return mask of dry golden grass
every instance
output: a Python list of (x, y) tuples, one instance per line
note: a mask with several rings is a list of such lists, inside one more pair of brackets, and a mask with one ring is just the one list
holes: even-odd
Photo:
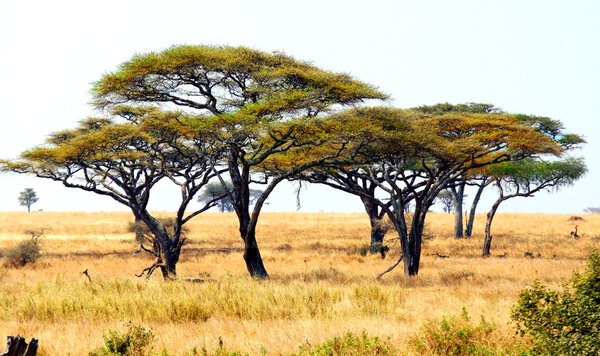
[[(478, 216), (474, 239), (454, 240), (451, 236), (453, 217), (447, 214), (431, 214), (427, 221), (430, 239), (425, 241), (420, 275), (415, 278), (404, 278), (400, 267), (377, 282), (374, 277), (391, 264), (395, 254), (384, 260), (376, 256), (362, 256), (357, 252), (368, 242), (369, 224), (365, 214), (264, 213), (259, 224), (258, 239), (271, 280), (264, 282), (253, 281), (246, 276), (235, 217), (227, 213), (203, 214), (190, 223), (189, 244), (185, 246), (178, 268), (179, 276), (212, 278), (216, 281), (200, 284), (181, 282), (163, 283), (157, 273), (149, 282), (133, 276), (150, 263), (148, 256), (133, 256), (135, 246), (126, 226), (131, 217), (129, 213), (35, 213), (0, 213), (0, 250), (11, 246), (28, 237), (22, 231), (46, 227), (47, 234), (41, 240), (45, 256), (38, 262), (20, 269), (0, 268), (0, 336), (19, 334), (40, 339), (42, 349), (49, 355), (83, 355), (102, 344), (102, 333), (109, 329), (122, 329), (123, 323), (129, 321), (152, 328), (158, 337), (155, 350), (166, 349), (173, 354), (182, 354), (195, 347), (215, 348), (220, 336), (228, 348), (258, 354), (263, 345), (270, 354), (290, 354), (305, 340), (314, 344), (350, 331), (388, 337), (399, 352), (408, 352), (406, 341), (429, 319), (438, 320), (446, 315), (459, 313), (464, 305), (475, 320), (481, 314), (499, 326), (493, 340), (500, 345), (508, 343), (512, 332), (508, 315), (519, 291), (536, 279), (556, 287), (568, 280), (573, 270), (581, 268), (592, 249), (597, 248), (600, 240), (600, 215), (583, 215), (584, 221), (571, 222), (568, 215), (520, 214), (499, 214), (495, 222), (491, 258), (480, 259), (483, 216)], [(569, 235), (576, 223), (582, 239), (572, 240)], [(80, 272), (87, 268), (94, 281), (90, 284)], [(523, 256), (526, 251), (538, 257), (531, 259)]]

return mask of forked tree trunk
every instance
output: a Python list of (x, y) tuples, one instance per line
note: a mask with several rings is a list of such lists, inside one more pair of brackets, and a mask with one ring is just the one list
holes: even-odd
[(422, 236), (426, 211), (420, 211), (416, 207), (411, 224), (410, 232), (408, 234), (408, 240), (405, 247), (403, 247), (404, 263), (404, 274), (407, 276), (417, 276), (419, 271), (422, 243)]
[(476, 214), (476, 209), (481, 197), (483, 191), (486, 186), (484, 181), (484, 183), (478, 186), (478, 189), (476, 193), (472, 202), (467, 220), (465, 232), (465, 236), (467, 237), (471, 237), (473, 229), (475, 216)]
[(233, 187), (232, 188), (235, 194), (231, 196), (234, 209), (238, 218), (240, 235), (244, 243), (244, 258), (249, 275), (254, 278), (265, 279), (269, 277), (263, 262), (257, 242), (255, 234), (256, 220), (267, 196), (273, 190), (274, 186), (269, 186), (257, 200), (254, 210), (255, 220), (252, 220), (250, 213), (249, 191), (250, 177), (250, 166), (243, 166), (240, 173), (239, 156), (233, 147), (230, 152), (231, 156), (228, 163), (229, 167), (229, 171)]

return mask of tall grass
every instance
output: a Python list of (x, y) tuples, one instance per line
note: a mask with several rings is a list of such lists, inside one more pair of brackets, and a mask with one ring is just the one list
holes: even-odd
[[(375, 282), (375, 276), (390, 265), (398, 252), (392, 245), (391, 257), (383, 260), (379, 256), (361, 255), (360, 249), (369, 239), (369, 223), (365, 214), (314, 214), (268, 213), (261, 217), (257, 237), (271, 280), (259, 282), (247, 278), (234, 214), (203, 214), (189, 225), (190, 243), (185, 246), (178, 268), (178, 275), (214, 279), (208, 283), (163, 282), (158, 275), (147, 281), (132, 276), (152, 262), (148, 256), (132, 255), (136, 248), (133, 235), (126, 232), (129, 213), (0, 213), (0, 249), (11, 248), (27, 237), (22, 231), (46, 227), (46, 238), (40, 241), (43, 255), (39, 261), (19, 269), (0, 269), (0, 337), (17, 334), (39, 338), (43, 351), (51, 355), (84, 355), (103, 344), (102, 333), (117, 329), (127, 320), (152, 328), (156, 335), (155, 350), (166, 349), (171, 354), (184, 354), (194, 347), (216, 349), (220, 337), (230, 349), (259, 354), (262, 346), (271, 354), (289, 354), (297, 351), (300, 344), (318, 345), (350, 331), (359, 336), (363, 332), (386, 339), (399, 354), (412, 352), (406, 342), (431, 320), (438, 322), (445, 316), (458, 314), (464, 305), (476, 321), (482, 315), (497, 327), (493, 336), (501, 343), (515, 333), (508, 317), (519, 291), (536, 279), (553, 288), (568, 280), (572, 272), (583, 267), (591, 249), (598, 248), (600, 239), (600, 215), (583, 215), (584, 221), (577, 221), (580, 239), (572, 240), (569, 234), (574, 225), (568, 215), (500, 214), (495, 223), (491, 258), (480, 259), (482, 215), (478, 217), (474, 238), (455, 240), (451, 237), (453, 217), (449, 214), (432, 214), (427, 222), (433, 237), (425, 242), (420, 275), (416, 278), (403, 277), (401, 267)], [(91, 283), (80, 273), (86, 269), (90, 272)], [(534, 258), (523, 257), (525, 252), (533, 253)]]

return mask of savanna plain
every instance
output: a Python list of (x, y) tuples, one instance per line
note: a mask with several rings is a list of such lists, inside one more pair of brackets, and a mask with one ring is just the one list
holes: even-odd
[[(600, 214), (582, 215), (583, 220), (572, 221), (570, 215), (528, 214), (498, 214), (493, 227), (492, 257), (480, 258), (485, 215), (477, 215), (473, 238), (453, 239), (453, 215), (432, 212), (428, 218), (419, 277), (404, 277), (401, 265), (378, 280), (374, 278), (397, 259), (399, 248), (390, 232), (387, 237), (391, 250), (387, 257), (365, 254), (370, 230), (367, 214), (299, 213), (264, 213), (259, 223), (257, 237), (270, 279), (265, 281), (251, 280), (246, 271), (235, 215), (231, 213), (205, 213), (191, 221), (178, 267), (178, 276), (204, 279), (202, 283), (183, 281), (164, 282), (158, 271), (148, 280), (134, 275), (152, 264), (152, 258), (141, 253), (134, 255), (137, 245), (127, 227), (132, 218), (130, 213), (36, 212), (0, 212), (0, 252), (30, 237), (24, 231), (46, 229), (40, 241), (43, 256), (36, 262), (20, 268), (7, 268), (0, 260), (0, 337), (18, 334), (40, 340), (40, 355), (84, 355), (103, 345), (103, 335), (109, 330), (123, 330), (128, 322), (151, 329), (155, 335), (154, 351), (166, 350), (170, 355), (184, 355), (194, 348), (215, 349), (221, 342), (228, 349), (254, 354), (287, 355), (295, 352), (302, 343), (318, 344), (349, 331), (358, 334), (363, 331), (389, 341), (398, 354), (414, 354), (408, 343), (429, 322), (437, 322), (445, 316), (460, 314), (464, 307), (475, 321), (482, 315), (497, 327), (486, 342), (500, 350), (512, 347), (515, 329), (509, 317), (520, 290), (538, 280), (555, 289), (569, 280), (573, 271), (582, 270), (591, 251), (598, 248), (600, 240)], [(570, 234), (577, 223), (580, 239), (573, 239)], [(81, 272), (87, 269), (91, 281)]]

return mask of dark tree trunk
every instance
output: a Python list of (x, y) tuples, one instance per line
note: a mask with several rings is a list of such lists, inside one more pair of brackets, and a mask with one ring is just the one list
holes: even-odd
[(478, 189), (472, 202), (469, 213), (466, 226), (465, 235), (467, 237), (471, 237), (473, 229), (475, 216), (476, 214), (476, 209), (481, 197), (483, 191), (486, 186), (485, 181), (480, 185), (478, 185)]
[(493, 219), (500, 204), (504, 199), (503, 191), (499, 186), (500, 192), (499, 198), (495, 201), (490, 210), (487, 214), (484, 240), (482, 250), (482, 257), (488, 257), (490, 254), (491, 244), (492, 242), (491, 227)]
[(404, 265), (404, 272), (405, 276), (417, 276), (419, 271), (422, 243), (422, 237), (426, 213), (428, 208), (423, 209), (421, 203), (416, 203), (415, 210), (410, 225), (410, 231), (407, 227), (407, 224), (403, 217), (395, 217), (394, 222), (395, 227), (401, 241), (402, 257)]
[(455, 222), (454, 223), (454, 238), (459, 239), (464, 237), (463, 232), (463, 218), (462, 211), (464, 196), (464, 191), (466, 182), (462, 181), (461, 184), (456, 187), (452, 187), (451, 189), (453, 200)]
[(371, 225), (371, 229), (370, 252), (372, 254), (378, 254), (382, 253), (383, 246), (383, 242), (387, 229), (381, 227), (379, 221), (373, 222), (372, 220)]
[(422, 243), (422, 236), (426, 211), (426, 209), (422, 211), (418, 206), (415, 210), (412, 220), (406, 248), (403, 247), (404, 263), (404, 274), (407, 276), (417, 276), (419, 271), (421, 253)]
[[(382, 253), (383, 245), (383, 241), (388, 229), (384, 227), (381, 223), (383, 217), (385, 213), (373, 200), (365, 197), (361, 197), (366, 212), (369, 217), (371, 229), (370, 250), (370, 254), (378, 254)], [(374, 196), (374, 188), (373, 191), (368, 191)]]
[(257, 242), (255, 237), (255, 233), (252, 231), (246, 235), (244, 242), (244, 259), (246, 263), (247, 269), (250, 275), (254, 278), (264, 279), (269, 277), (263, 262)]
[(175, 246), (170, 249), (165, 251), (164, 250), (162, 255), (163, 261), (164, 266), (161, 266), (161, 271), (164, 279), (169, 280), (176, 279), (177, 275), (176, 266), (180, 256), (181, 246), (175, 247)]
[[(165, 280), (171, 280), (177, 278), (176, 268), (180, 255), (181, 249), (183, 241), (178, 233), (176, 236), (171, 236), (163, 224), (158, 220), (149, 215), (146, 211), (134, 211), (135, 218), (143, 221), (154, 236), (156, 243), (160, 246), (155, 246), (154, 251), (158, 254), (156, 263), (160, 269)], [(180, 232), (182, 228), (174, 228), (174, 231)]]

